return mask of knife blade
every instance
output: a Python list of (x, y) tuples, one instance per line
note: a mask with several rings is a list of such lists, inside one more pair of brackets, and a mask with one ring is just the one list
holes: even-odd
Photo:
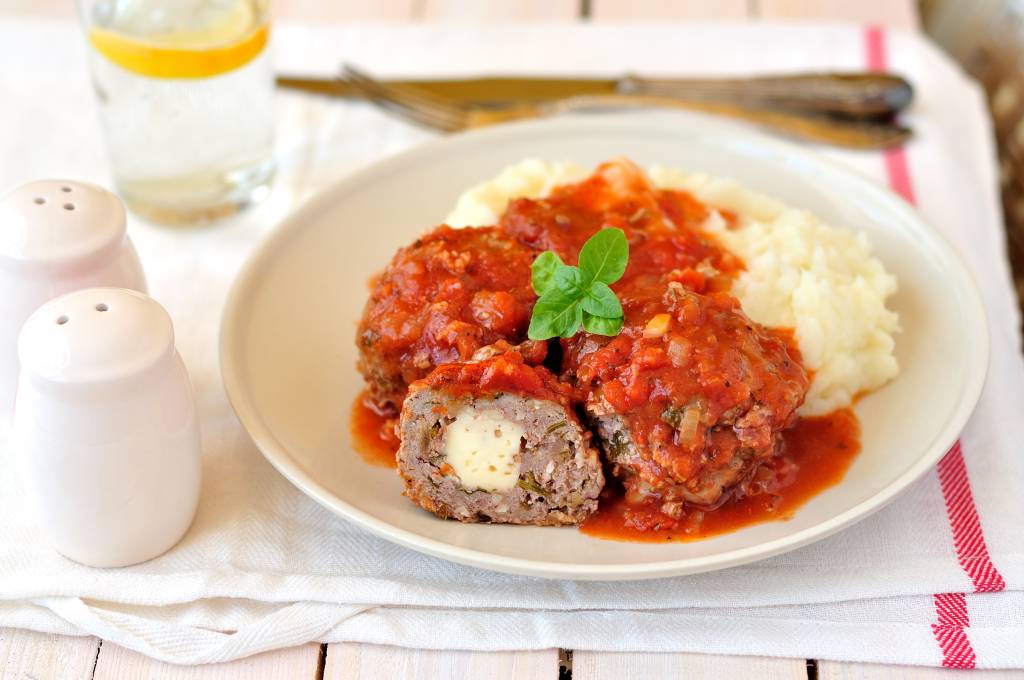
[[(810, 73), (792, 75), (713, 79), (644, 78), (633, 76), (606, 78), (487, 77), (483, 78), (404, 80), (381, 81), (389, 85), (412, 86), (458, 102), (501, 106), (513, 102), (526, 103), (584, 96), (624, 94), (665, 96), (691, 101), (721, 102), (739, 105), (810, 111), (859, 118), (882, 119), (891, 118), (909, 105), (914, 97), (910, 82), (896, 75), (884, 73)], [(363, 96), (360, 91), (342, 78), (281, 75), (276, 80), (280, 87), (328, 96), (358, 98)]]
[[(510, 101), (532, 101), (558, 99), (581, 94), (613, 94), (619, 91), (620, 79), (599, 78), (587, 79), (540, 78), (526, 77), (488, 77), (484, 78), (429, 80), (387, 80), (382, 82), (392, 85), (415, 86), (437, 95), (460, 101), (475, 103), (500, 103)], [(288, 75), (277, 76), (277, 86), (323, 95), (351, 98), (362, 98), (361, 92), (342, 78), (323, 78)]]

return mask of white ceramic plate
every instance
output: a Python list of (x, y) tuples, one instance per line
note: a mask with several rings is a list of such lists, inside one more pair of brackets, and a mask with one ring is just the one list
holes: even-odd
[[(978, 399), (987, 363), (988, 337), (982, 305), (973, 282), (948, 245), (899, 198), (872, 182), (800, 149), (716, 120), (685, 114), (638, 114), (529, 122), (448, 137), (375, 164), (340, 181), (287, 219), (249, 260), (235, 284), (224, 314), (221, 342), (222, 375), (235, 412), (267, 459), (302, 491), (341, 516), (403, 546), (461, 563), (513, 573), (580, 579), (648, 578), (713, 570), (768, 557), (828, 536), (878, 510), (937, 462), (955, 440)], [(502, 167), (528, 157), (593, 164), (623, 154), (645, 166), (656, 163), (733, 177), (748, 187), (814, 211), (832, 225), (866, 230), (885, 266), (899, 277), (900, 291), (892, 300), (904, 327), (896, 342), (902, 373), (896, 381), (858, 403), (863, 449), (842, 482), (808, 502), (790, 521), (761, 524), (699, 542), (660, 544), (624, 543), (591, 538), (573, 529), (460, 524), (435, 518), (400, 496), (401, 483), (394, 471), (366, 464), (350, 449), (349, 408), (364, 383), (356, 370), (355, 328), (367, 295), (367, 280), (389, 261), (396, 249), (444, 218), (463, 189), (495, 175)]]

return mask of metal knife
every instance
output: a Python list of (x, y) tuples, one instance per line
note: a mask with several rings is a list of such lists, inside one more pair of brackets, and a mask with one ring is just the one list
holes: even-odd
[[(808, 73), (794, 75), (717, 79), (674, 79), (628, 76), (620, 78), (566, 78), (500, 77), (423, 80), (392, 80), (384, 83), (417, 87), (454, 100), (479, 104), (501, 104), (561, 99), (575, 96), (625, 94), (673, 97), (690, 101), (703, 101), (816, 112), (855, 118), (883, 119), (892, 117), (908, 106), (913, 98), (913, 88), (903, 77), (886, 73)], [(277, 78), (278, 86), (317, 94), (341, 97), (362, 97), (361, 93), (342, 78), (322, 78), (282, 75)]]

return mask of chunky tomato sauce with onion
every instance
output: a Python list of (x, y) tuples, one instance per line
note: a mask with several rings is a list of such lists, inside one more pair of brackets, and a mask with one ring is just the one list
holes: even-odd
[(607, 539), (646, 542), (685, 541), (699, 540), (763, 522), (787, 520), (806, 502), (826, 489), (840, 482), (860, 450), (858, 421), (851, 409), (842, 409), (825, 416), (800, 419), (795, 426), (783, 433), (783, 441), (779, 456), (759, 469), (759, 487), (741, 498), (732, 498), (711, 511), (694, 506), (687, 507), (680, 518), (672, 518), (661, 512), (656, 504), (632, 504), (627, 501), (620, 485), (611, 482), (603, 492), (597, 513), (589, 518), (580, 529), (583, 533)]
[(501, 342), (524, 337), (536, 297), (532, 289), (530, 266), (536, 253), (509, 239), (495, 228), (479, 229), (452, 229), (443, 225), (399, 251), (386, 271), (376, 279), (357, 333), (357, 343), (373, 351), (361, 354), (360, 369), (370, 384), (373, 399), (379, 409), (398, 411), (410, 382), (426, 377), (437, 365), (470, 360), (479, 349)]
[[(442, 380), (454, 369), (462, 379), (475, 365), (446, 368), (444, 364), (467, 359), (492, 345), (506, 352), (515, 344), (530, 365), (545, 360), (545, 346), (523, 342), (534, 294), (529, 289), (529, 261), (543, 250), (554, 250), (566, 263), (575, 264), (582, 245), (600, 228), (622, 228), (631, 247), (626, 273), (612, 287), (624, 307), (623, 329), (615, 338), (582, 333), (553, 345), (546, 364), (560, 374), (561, 384), (517, 384), (517, 359), (497, 363), (506, 373), (471, 376), (471, 383), (500, 385), (527, 394), (539, 390), (576, 400), (586, 412), (604, 446), (608, 481), (597, 512), (581, 528), (587, 534), (613, 539), (647, 541), (694, 540), (764, 521), (785, 519), (811, 497), (840, 480), (859, 451), (859, 428), (854, 412), (845, 409), (824, 417), (799, 419), (797, 413), (810, 381), (795, 343), (786, 329), (768, 329), (747, 319), (728, 290), (745, 265), (699, 228), (713, 212), (686, 192), (655, 190), (631, 163), (620, 161), (605, 164), (585, 181), (556, 188), (547, 198), (511, 200), (498, 226), (477, 237), (441, 228), (440, 243), (485, 246), (480, 257), (461, 269), (442, 251), (425, 265), (404, 249), (385, 275), (384, 295), (378, 291), (367, 309), (386, 318), (387, 324), (361, 327), (361, 341), (382, 342), (395, 357), (389, 373), (408, 380), (392, 379), (392, 404), (381, 404), (381, 390), (356, 402), (351, 422), (355, 442), (369, 460), (394, 463), (396, 403), (412, 379)], [(739, 223), (736, 214), (717, 211), (728, 227)], [(425, 359), (418, 365), (403, 359), (410, 351)], [(491, 245), (504, 236), (512, 245)], [(437, 334), (438, 323), (452, 332)], [(424, 295), (436, 302), (424, 307)], [(536, 382), (535, 371), (522, 371)]]

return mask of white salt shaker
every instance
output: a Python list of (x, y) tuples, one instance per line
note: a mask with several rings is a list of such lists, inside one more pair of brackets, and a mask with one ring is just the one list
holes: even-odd
[(12, 412), (18, 374), (17, 337), (22, 324), (41, 304), (59, 295), (79, 289), (98, 286), (118, 286), (146, 292), (146, 282), (137, 254), (126, 234), (125, 210), (118, 198), (99, 186), (67, 180), (43, 180), (21, 185), (0, 198), (0, 429), (7, 424)]
[(40, 525), (58, 551), (75, 561), (92, 566), (126, 566), (156, 557), (177, 543), (189, 527), (197, 507), (201, 475), (200, 444), (194, 401), (185, 365), (175, 349), (172, 322), (165, 310), (147, 295), (121, 288), (91, 288), (70, 293), (44, 304), (25, 323), (18, 342), (21, 371), (14, 419), (13, 440)]

